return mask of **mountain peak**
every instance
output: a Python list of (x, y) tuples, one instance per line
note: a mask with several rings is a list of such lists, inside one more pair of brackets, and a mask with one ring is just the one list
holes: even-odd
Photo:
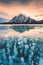
[(25, 15), (20, 13), (18, 16), (19, 17), (27, 17)]
[[(39, 22), (38, 22), (35, 20), (29, 17), (27, 17), (23, 14), (19, 14), (19, 15), (12, 18), (9, 22), (9, 23), (16, 24), (38, 24)], [(43, 22), (40, 22), (40, 24), (41, 23)]]
[(18, 16), (23, 16), (25, 15), (20, 13)]
[(24, 16), (26, 15), (20, 14), (18, 16), (12, 17), (14, 18), (10, 20), (10, 22), (17, 23), (25, 23), (27, 21), (28, 17)]

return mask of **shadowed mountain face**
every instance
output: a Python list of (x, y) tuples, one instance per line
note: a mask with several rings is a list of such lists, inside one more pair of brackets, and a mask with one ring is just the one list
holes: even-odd
[(21, 14), (17, 16), (16, 16), (9, 21), (9, 23), (10, 23), (14, 24), (12, 23), (17, 24), (43, 24), (43, 20), (37, 21), (29, 17), (24, 16), (26, 15)]
[(43, 20), (41, 20), (37, 23), (42, 24), (43, 24)]
[[(4, 24), (43, 24), (43, 20), (37, 21), (29, 17), (24, 16), (26, 15), (21, 14), (20, 15), (13, 17), (8, 23), (7, 19), (1, 18), (0, 17), (0, 22), (2, 22)], [(6, 21), (7, 21), (7, 22), (6, 23)]]
[(9, 21), (9, 23), (20, 24), (26, 24), (33, 23), (34, 24), (38, 22), (33, 19), (29, 17), (27, 17), (24, 15), (20, 14), (19, 16), (15, 16), (14, 18)]

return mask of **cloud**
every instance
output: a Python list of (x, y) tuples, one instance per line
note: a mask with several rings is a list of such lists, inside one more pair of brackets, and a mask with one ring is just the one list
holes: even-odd
[(43, 16), (43, 14), (38, 14), (40, 15), (35, 15), (35, 17), (38, 17)]
[(0, 15), (7, 16), (7, 13), (3, 12), (0, 11)]
[(33, 1), (37, 7), (43, 7), (43, 0), (33, 0)]
[(30, 0), (0, 0), (0, 3), (5, 4), (10, 4), (14, 3), (15, 5), (15, 3), (22, 4), (26, 4), (30, 2)]
[[(25, 14), (26, 16), (29, 16), (35, 18), (35, 19), (43, 19), (43, 15), (42, 14), (43, 14), (43, 0), (0, 0), (0, 17), (5, 17), (5, 18), (11, 19), (12, 17), (14, 17), (15, 15), (17, 15), (21, 13)], [(42, 14), (41, 14), (42, 13)], [(40, 14), (41, 14), (41, 15)]]
[(8, 19), (0, 17), (0, 23), (8, 22)]
[(43, 0), (0, 0), (0, 3), (8, 6), (9, 5), (15, 4), (24, 5), (30, 5), (28, 4), (32, 3), (38, 7), (40, 6), (41, 8), (43, 5)]
[(19, 0), (19, 3), (22, 4), (26, 4), (30, 3), (30, 0)]

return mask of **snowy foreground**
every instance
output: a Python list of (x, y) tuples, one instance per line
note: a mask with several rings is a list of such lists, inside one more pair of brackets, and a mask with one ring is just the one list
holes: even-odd
[(42, 56), (43, 58), (42, 54), (43, 55), (42, 51), (43, 43), (43, 39), (38, 38), (40, 39), (36, 38), (38, 39), (33, 39), (26, 37), (9, 37), (5, 39), (1, 38), (0, 39), (0, 65), (43, 65), (43, 61)]

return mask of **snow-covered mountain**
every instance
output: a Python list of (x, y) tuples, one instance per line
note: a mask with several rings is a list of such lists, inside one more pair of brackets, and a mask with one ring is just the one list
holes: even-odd
[[(26, 15), (20, 14), (19, 15), (14, 17), (10, 20), (8, 21), (7, 19), (1, 18), (0, 17), (0, 22), (6, 24), (43, 24), (43, 20), (37, 21), (36, 20), (29, 17), (24, 16)], [(7, 22), (6, 23), (6, 21), (7, 21)]]
[(37, 23), (42, 24), (43, 24), (43, 20), (41, 20)]
[(38, 22), (33, 19), (29, 17), (24, 16), (26, 15), (21, 14), (17, 16), (16, 16), (9, 21), (9, 23), (20, 24), (27, 24), (32, 23), (36, 23)]

